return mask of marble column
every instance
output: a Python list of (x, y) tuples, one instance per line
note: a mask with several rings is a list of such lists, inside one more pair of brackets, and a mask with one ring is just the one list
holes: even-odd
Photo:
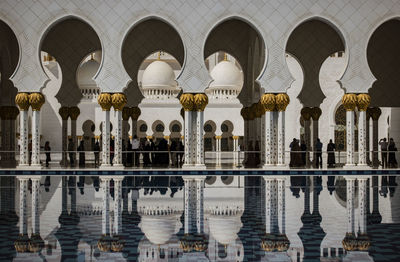
[(192, 122), (194, 103), (194, 95), (189, 93), (183, 93), (180, 98), (180, 102), (184, 110), (184, 166), (189, 166), (194, 164), (192, 153), (193, 147), (196, 145), (193, 145), (193, 127)]
[(359, 111), (358, 126), (358, 151), (359, 155), (358, 160), (358, 165), (361, 166), (367, 166), (367, 142), (366, 132), (367, 127), (366, 124), (366, 112), (368, 107), (370, 103), (370, 96), (367, 94), (358, 94), (357, 97), (357, 106)]
[(103, 195), (102, 212), (102, 232), (103, 236), (105, 236), (110, 235), (110, 231), (109, 208), (110, 194), (109, 196), (110, 188), (110, 182), (111, 178), (109, 177), (101, 177), (101, 186)]
[[(76, 107), (70, 107), (69, 110), (69, 115), (71, 119), (71, 136), (73, 143), (73, 151), (77, 151), (78, 144), (77, 133), (77, 119), (80, 113), (80, 109), (79, 108), (75, 106)], [(75, 164), (77, 163), (76, 158), (76, 153), (73, 154)]]
[(379, 167), (378, 150), (378, 143), (379, 139), (378, 128), (378, 121), (381, 114), (381, 109), (377, 107), (373, 107), (372, 109), (371, 107), (371, 115), (373, 122), (372, 126), (373, 124), (372, 131), (373, 129), (372, 136), (372, 150), (373, 152), (372, 165), (374, 168), (378, 168)]
[(200, 177), (202, 178), (197, 178), (195, 179), (196, 187), (196, 223), (197, 233), (201, 235), (204, 231), (204, 179), (206, 178)]
[(315, 146), (319, 137), (319, 124), (318, 122), (320, 117), (322, 113), (321, 109), (318, 107), (314, 107), (312, 108), (311, 109), (312, 127), (312, 148), (314, 149), (313, 152), (313, 161), (314, 167), (318, 167), (316, 165), (316, 148)]
[(16, 96), (15, 101), (18, 106), (20, 110), (20, 136), (19, 140), (20, 140), (19, 146), (20, 144), (20, 149), (19, 166), (21, 167), (28, 166), (29, 164), (28, 138), (28, 112), (30, 104), (29, 101), (29, 94), (27, 93), (18, 93)]
[(285, 149), (286, 151), (285, 144), (285, 111), (290, 101), (289, 96), (285, 93), (281, 93), (276, 95), (276, 107), (278, 111), (278, 141), (277, 139), (278, 147), (278, 159), (277, 164), (280, 166), (285, 166)]
[(127, 107), (124, 107), (122, 113), (122, 141), (123, 139), (125, 149), (127, 149), (129, 138), (129, 119), (131, 116), (131, 108)]
[(278, 197), (277, 201), (278, 207), (278, 223), (279, 231), (282, 235), (286, 233), (286, 227), (285, 223), (286, 219), (286, 215), (285, 196), (285, 179), (284, 177), (280, 177), (278, 178), (277, 179), (277, 191)]
[(39, 198), (40, 180), (41, 176), (33, 176), (32, 178), (31, 176), (32, 184), (32, 235), (39, 235), (40, 233), (40, 216), (39, 209), (40, 203)]
[(347, 233), (350, 234), (354, 234), (355, 232), (355, 208), (354, 204), (355, 188), (355, 177), (345, 177), (346, 181), (347, 195), (347, 201), (346, 205), (347, 213)]
[(114, 183), (114, 235), (120, 235), (122, 231), (122, 207), (121, 203), (122, 195), (122, 184), (123, 176), (118, 176), (120, 177), (113, 177)]
[(370, 109), (368, 106), (366, 113), (366, 151), (366, 159), (367, 165), (370, 165), (370, 167), (372, 163), (371, 158), (372, 160), (371, 148), (372, 150), (371, 142), (371, 138), (372, 138), (371, 134), (372, 134), (370, 126), (371, 122), (370, 120), (371, 118), (371, 114)]
[(133, 138), (136, 134), (137, 136), (137, 123), (138, 119), (141, 114), (141, 111), (139, 107), (131, 107), (130, 110), (131, 110), (132, 128), (131, 128), (132, 136)]
[(274, 121), (275, 99), (275, 94), (264, 94), (260, 101), (264, 108), (265, 112), (263, 116), (264, 120), (263, 146), (264, 156), (263, 163), (264, 161), (264, 169), (275, 164), (273, 156), (274, 154), (274, 133), (273, 135), (274, 127)]
[(233, 166), (236, 167), (239, 165), (239, 157), (240, 151), (238, 151), (238, 148), (239, 136), (232, 136), (233, 142)]
[(306, 167), (310, 167), (311, 163), (310, 158), (310, 151), (312, 151), (313, 145), (312, 147), (311, 138), (311, 131), (310, 127), (311, 123), (310, 121), (311, 119), (311, 115), (312, 111), (310, 107), (305, 107), (301, 110), (301, 114), (303, 118), (304, 124), (304, 138), (306, 146)]
[(62, 166), (67, 166), (68, 162), (67, 156), (68, 144), (68, 124), (69, 112), (69, 108), (67, 107), (62, 107), (59, 109), (59, 113), (62, 119), (62, 158), (60, 164)]
[(184, 177), (184, 229), (184, 233), (187, 234), (194, 233), (194, 229), (195, 225), (194, 221), (196, 217), (196, 208), (195, 210), (197, 199), (196, 201), (195, 194), (196, 194), (195, 187), (195, 183), (193, 179), (194, 178), (190, 178)]
[(240, 112), (243, 119), (244, 125), (244, 132), (243, 147), (244, 155), (243, 164), (246, 165), (247, 165), (250, 153), (249, 155), (248, 151), (252, 148), (250, 148), (250, 140), (251, 142), (250, 136), (251, 132), (250, 131), (250, 124), (251, 122), (249, 118), (249, 108), (247, 107), (243, 107)]
[(350, 167), (355, 165), (355, 161), (354, 154), (355, 149), (354, 138), (355, 140), (354, 133), (354, 111), (356, 107), (357, 101), (357, 96), (354, 94), (345, 94), (342, 99), (342, 103), (344, 106), (346, 110), (346, 166), (350, 166)]
[(112, 105), (112, 103), (111, 94), (107, 93), (101, 93), (98, 97), (98, 102), (102, 108), (104, 116), (102, 120), (102, 163), (100, 167), (101, 168), (105, 168), (110, 167), (111, 163), (110, 162), (110, 134), (111, 136), (110, 129), (110, 109)]
[(114, 155), (113, 163), (114, 167), (120, 168), (123, 167), (122, 158), (122, 111), (127, 101), (126, 95), (122, 93), (114, 93), (112, 96), (112, 104), (116, 113), (116, 119), (117, 121), (115, 130)]
[(19, 182), (20, 186), (19, 191), (20, 191), (19, 202), (19, 232), (20, 236), (27, 236), (28, 232), (27, 231), (27, 198), (28, 184), (29, 178), (24, 176), (22, 177), (18, 177)]
[(216, 137), (215, 135), (216, 143), (216, 167), (221, 167), (221, 141), (222, 137), (221, 135), (217, 135)]
[(15, 123), (17, 115), (18, 117), (19, 112), (18, 108), (14, 106), (5, 106), (1, 107), (0, 106), (1, 125), (2, 139), (2, 143), (1, 147), (2, 151), (6, 151), (1, 154), (1, 165), (4, 167), (16, 167), (15, 151), (16, 145), (15, 146), (16, 138), (16, 130)]
[(360, 231), (360, 234), (366, 234), (367, 232), (367, 205), (370, 205), (367, 201), (367, 189), (368, 191), (367, 184), (368, 177), (364, 176), (362, 177), (358, 177), (359, 199), (358, 197), (359, 203), (358, 202), (359, 216), (359, 225), (358, 227)]
[(32, 153), (31, 166), (39, 168), (41, 167), (40, 158), (40, 131), (41, 127), (40, 126), (40, 110), (45, 101), (45, 100), (44, 96), (40, 93), (31, 93), (29, 96), (29, 102), (32, 107)]
[(205, 168), (204, 155), (204, 112), (205, 108), (208, 103), (208, 99), (207, 95), (203, 93), (199, 93), (194, 95), (194, 104), (196, 112), (196, 149), (195, 156), (196, 154), (195, 162), (196, 160), (195, 165), (196, 167)]

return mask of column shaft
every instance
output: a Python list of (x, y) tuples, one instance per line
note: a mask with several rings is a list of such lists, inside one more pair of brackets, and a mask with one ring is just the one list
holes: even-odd
[(67, 147), (68, 139), (68, 119), (63, 119), (62, 122), (62, 159), (60, 164), (63, 166), (67, 166), (67, 155), (68, 145)]
[(310, 126), (312, 121), (304, 119), (304, 137), (306, 145), (307, 150), (306, 155), (306, 166), (309, 167), (310, 167), (310, 150), (311, 152), (313, 147), (311, 144), (311, 130)]
[(367, 231), (367, 205), (370, 205), (367, 201), (367, 178), (358, 178), (359, 186), (359, 229), (361, 234), (365, 234)]
[(355, 164), (354, 157), (354, 111), (346, 111), (346, 145), (347, 143), (346, 150), (346, 165), (350, 165), (351, 166)]
[(347, 233), (355, 233), (355, 212), (354, 203), (355, 183), (355, 179), (353, 178), (346, 178), (347, 196), (347, 206), (346, 204), (348, 218)]
[(316, 165), (317, 156), (316, 155), (316, 148), (315, 146), (317, 142), (317, 140), (319, 136), (319, 131), (318, 120), (314, 120), (313, 118), (312, 123), (312, 139), (313, 157), (313, 161), (314, 167), (318, 167)]
[(103, 111), (104, 115), (104, 117), (102, 123), (102, 166), (109, 166), (110, 164), (110, 111)]
[(19, 209), (19, 233), (23, 235), (27, 235), (27, 202), (26, 204), (27, 198), (28, 182), (29, 178), (19, 178), (20, 186), (20, 190)]
[(102, 220), (102, 234), (105, 235), (109, 235), (110, 226), (109, 215), (109, 188), (110, 180), (109, 178), (106, 178), (102, 179), (103, 201)]
[(192, 157), (191, 150), (192, 146), (191, 144), (193, 135), (192, 128), (192, 112), (190, 111), (185, 111), (184, 126), (184, 143), (185, 141), (184, 148), (184, 155), (185, 165), (191, 165), (192, 163)]
[[(76, 120), (71, 119), (71, 139), (72, 137), (74, 151), (77, 151), (78, 142), (77, 137), (77, 127)], [(76, 155), (78, 154), (74, 153), (73, 155), (74, 159), (74, 163), (76, 164)]]
[(116, 111), (116, 121), (117, 119), (115, 135), (114, 150), (115, 154), (114, 155), (113, 164), (116, 166), (122, 166), (122, 111)]
[(265, 229), (266, 233), (272, 233), (273, 226), (272, 219), (272, 208), (273, 204), (272, 202), (273, 196), (272, 198), (273, 191), (272, 193), (273, 184), (272, 186), (273, 180), (274, 179), (266, 178), (264, 176), (265, 184), (265, 224), (266, 228)]
[(279, 111), (278, 114), (278, 165), (285, 165), (285, 111)]
[(202, 234), (204, 231), (204, 206), (203, 208), (204, 203), (203, 190), (203, 186), (204, 180), (200, 179), (196, 179), (196, 196), (197, 194), (196, 201), (197, 199), (196, 208), (196, 222), (197, 232), (198, 234)]
[(366, 127), (367, 129), (366, 122), (366, 111), (361, 111), (359, 112), (358, 131), (358, 165), (367, 165), (367, 144)]
[(272, 111), (266, 111), (264, 117), (265, 126), (264, 131), (265, 129), (264, 138), (264, 157), (265, 155), (264, 164), (265, 166), (269, 166), (274, 165), (274, 116), (274, 112)]
[(32, 159), (31, 164), (34, 166), (40, 166), (40, 111), (38, 110), (33, 110), (32, 113)]
[(285, 186), (285, 179), (281, 178), (279, 178), (278, 180), (277, 178), (278, 194), (278, 219), (279, 231), (281, 234), (285, 234), (286, 230), (285, 229)]
[(196, 114), (196, 166), (200, 166), (204, 165), (204, 141), (203, 136), (204, 128), (203, 130), (204, 122), (204, 112), (202, 111), (197, 111)]
[(372, 141), (373, 159), (373, 167), (379, 167), (378, 150), (378, 139), (379, 141), (378, 134), (378, 120), (373, 120), (373, 124)]

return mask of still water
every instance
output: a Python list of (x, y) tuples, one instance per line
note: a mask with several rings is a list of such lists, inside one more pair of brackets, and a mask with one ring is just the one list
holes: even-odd
[(223, 176), (159, 177), (38, 176), (4, 177), (0, 178), (0, 261), (7, 261), (400, 261), (400, 219), (398, 177), (394, 176), (285, 176), (263, 177)]

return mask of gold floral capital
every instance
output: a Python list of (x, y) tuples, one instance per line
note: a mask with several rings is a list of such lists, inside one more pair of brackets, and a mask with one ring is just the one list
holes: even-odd
[(70, 107), (69, 110), (69, 115), (71, 118), (71, 120), (77, 120), (77, 119), (80, 114), (80, 110), (79, 108), (75, 106), (76, 107)]
[(319, 119), (322, 113), (322, 110), (318, 107), (315, 107), (311, 108), (311, 116), (314, 121), (320, 120)]
[(305, 121), (309, 121), (311, 117), (311, 113), (312, 109), (309, 107), (303, 107), (301, 110), (301, 115)]
[(127, 102), (127, 99), (125, 94), (121, 93), (116, 93), (112, 94), (112, 106), (113, 106), (115, 111), (122, 111), (123, 109), (123, 108)]
[(278, 111), (282, 112), (286, 110), (286, 108), (290, 102), (290, 100), (289, 96), (285, 93), (280, 93), (278, 94), (277, 94), (275, 99), (276, 103), (276, 107)]
[(374, 121), (380, 120), (379, 119), (379, 118), (381, 114), (381, 109), (378, 107), (372, 107), (371, 110), (371, 116), (373, 120)]
[(107, 93), (101, 93), (98, 97), (98, 102), (102, 108), (103, 111), (110, 111), (110, 109), (112, 105), (112, 101), (111, 94)]
[(234, 140), (238, 140), (239, 138), (239, 136), (232, 136), (233, 141)]
[(215, 139), (219, 139), (217, 140), (222, 139), (222, 136), (221, 135), (217, 135), (216, 134)]
[(365, 93), (361, 94), (358, 94), (357, 97), (357, 106), (360, 112), (361, 111), (366, 111), (370, 103), (371, 99), (370, 95), (369, 95)]
[(356, 94), (345, 94), (342, 99), (342, 103), (346, 111), (354, 111), (357, 105), (357, 98)]
[(69, 108), (67, 107), (60, 107), (59, 111), (60, 117), (61, 115), (62, 120), (67, 120), (69, 116)]
[(200, 94), (195, 94), (193, 99), (194, 101), (194, 105), (196, 110), (199, 111), (204, 111), (204, 110), (208, 103), (208, 97), (207, 95), (203, 93), (198, 93)]
[(132, 120), (138, 120), (139, 116), (141, 115), (141, 111), (139, 107), (131, 107), (131, 114)]
[(21, 111), (26, 111), (28, 110), (30, 105), (29, 100), (29, 94), (27, 93), (18, 93), (15, 98), (15, 102), (18, 106)]
[(270, 112), (275, 110), (276, 102), (276, 98), (274, 94), (268, 93), (270, 94), (265, 94), (262, 96), (260, 101), (264, 108), (264, 110)]
[(185, 111), (193, 111), (194, 107), (194, 95), (189, 93), (182, 93), (180, 97), (180, 102)]
[(32, 110), (35, 111), (40, 111), (40, 110), (42, 106), (45, 102), (45, 98), (44, 98), (43, 94), (37, 92), (35, 93), (31, 93), (29, 96), (29, 102), (32, 107)]
[(129, 107), (124, 107), (122, 111), (122, 118), (124, 121), (128, 121), (131, 116), (132, 112), (131, 113), (132, 109)]
[(17, 107), (15, 106), (3, 106), (1, 107), (0, 108), (0, 115), (3, 120), (15, 120), (19, 113), (19, 111)]

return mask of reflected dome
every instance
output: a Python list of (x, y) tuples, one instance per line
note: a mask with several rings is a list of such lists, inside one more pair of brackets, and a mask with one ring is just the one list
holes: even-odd
[(177, 233), (182, 225), (179, 219), (179, 214), (173, 214), (169, 215), (143, 215), (141, 218), (140, 228), (150, 242), (157, 245), (161, 245), (167, 243), (171, 239), (173, 235)]

